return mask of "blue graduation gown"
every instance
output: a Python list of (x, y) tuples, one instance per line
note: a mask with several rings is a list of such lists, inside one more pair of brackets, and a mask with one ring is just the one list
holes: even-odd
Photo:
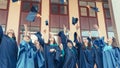
[[(46, 62), (47, 68), (58, 68), (60, 60), (61, 55), (60, 57), (61, 53), (61, 51), (57, 44), (53, 44), (51, 45), (46, 45), (46, 54), (45, 52), (46, 56), (45, 54), (46, 58)], [(50, 49), (55, 49), (57, 51), (55, 52), (50, 52)]]
[(35, 68), (45, 68), (45, 58), (44, 60), (43, 52), (40, 50), (39, 49), (36, 53), (34, 60), (35, 64)]
[(18, 49), (17, 44), (15, 40), (11, 38), (6, 35), (3, 35), (1, 39), (0, 48), (0, 68), (16, 68), (17, 58), (17, 53)]
[(74, 48), (71, 49), (67, 47), (65, 50), (65, 56), (64, 61), (63, 68), (76, 68), (76, 64), (77, 60), (76, 52), (75, 52)]
[(118, 54), (119, 54), (118, 48), (115, 47), (114, 49), (111, 45), (107, 45), (104, 41), (104, 38), (103, 37), (99, 39), (98, 42), (99, 43), (98, 46), (101, 46), (102, 57), (104, 58), (102, 58), (103, 64), (103, 68), (116, 68), (118, 65), (118, 68), (119, 68), (119, 58)]
[(33, 47), (34, 45), (31, 43), (27, 43), (27, 42), (23, 40), (20, 44), (19, 48), (18, 57), (17, 67), (15, 68), (35, 68), (34, 59), (36, 53)]
[(63, 31), (60, 31), (62, 32), (58, 32), (60, 33), (58, 34), (61, 39), (61, 42), (63, 46), (65, 53), (64, 59), (63, 63), (64, 61), (63, 68), (76, 68), (77, 58), (77, 51), (75, 47), (73, 46), (71, 50), (67, 45), (67, 42), (68, 40)]
[[(94, 68), (94, 64), (98, 62), (97, 61), (95, 53), (95, 48), (92, 46), (88, 48), (89, 47), (83, 47), (83, 44), (81, 43), (77, 40), (77, 35), (76, 37), (74, 33), (74, 42), (75, 42), (78, 49), (77, 48), (78, 52), (78, 68)], [(88, 38), (88, 39), (90, 43), (90, 38)]]
[(95, 60), (96, 56), (95, 58), (95, 51), (93, 47), (90, 48), (92, 49), (88, 49), (87, 46), (84, 50), (82, 47), (82, 44), (80, 47), (82, 48), (79, 48), (79, 54), (80, 52), (79, 57), (78, 64), (78, 68), (94, 68)]
[(96, 61), (97, 68), (103, 68), (103, 54), (102, 53), (104, 45), (103, 40), (105, 38), (99, 38), (101, 39), (97, 39), (93, 41), (93, 45), (95, 48)]

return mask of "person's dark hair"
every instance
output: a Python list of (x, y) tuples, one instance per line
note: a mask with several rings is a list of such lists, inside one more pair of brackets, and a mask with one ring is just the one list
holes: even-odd
[[(92, 44), (90, 43), (92, 42), (88, 42), (88, 44), (87, 48), (90, 49), (91, 49)], [(86, 47), (84, 41), (82, 47), (84, 50)]]
[[(54, 40), (53, 44), (57, 44), (56, 39), (55, 41), (55, 37)], [(48, 44), (47, 42), (48, 46), (50, 43), (50, 39), (48, 39)]]
[(114, 47), (118, 47), (117, 44), (117, 42), (115, 38), (113, 36), (112, 41), (112, 46)]

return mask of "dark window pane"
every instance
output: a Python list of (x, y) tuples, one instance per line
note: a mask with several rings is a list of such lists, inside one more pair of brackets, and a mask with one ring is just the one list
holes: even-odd
[(36, 2), (41, 2), (41, 0), (23, 0), (21, 1), (25, 1)]
[(86, 17), (81, 17), (80, 22), (81, 20), (81, 29), (89, 30), (89, 25), (88, 18)]
[(110, 15), (110, 11), (109, 10), (105, 10), (105, 14), (106, 18), (110, 18), (111, 16)]
[(58, 0), (51, 0), (51, 3), (54, 3), (59, 4), (61, 2)]
[(80, 7), (82, 8), (80, 8), (81, 14), (81, 16), (87, 16), (87, 8)]
[(51, 13), (54, 14), (58, 14), (59, 13), (58, 10), (58, 6), (56, 5), (52, 5), (51, 8)]
[(22, 6), (22, 11), (30, 11), (30, 3), (28, 2), (24, 2)]
[(60, 6), (60, 14), (67, 14), (67, 6)]
[(0, 0), (0, 9), (7, 9), (8, 0)]
[(104, 8), (109, 8), (109, 5), (106, 3), (103, 4)]

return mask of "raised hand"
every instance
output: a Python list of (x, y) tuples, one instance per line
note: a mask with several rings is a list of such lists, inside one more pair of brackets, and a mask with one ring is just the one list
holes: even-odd
[(63, 45), (61, 43), (59, 46), (62, 51), (63, 49)]
[(54, 49), (50, 49), (50, 52), (56, 52), (56, 50)]
[(76, 29), (77, 31), (80, 27), (78, 23), (76, 25)]
[(100, 27), (96, 24), (92, 26), (94, 27), (94, 28), (98, 30), (99, 28)]
[(39, 13), (35, 16), (38, 17), (42, 17)]

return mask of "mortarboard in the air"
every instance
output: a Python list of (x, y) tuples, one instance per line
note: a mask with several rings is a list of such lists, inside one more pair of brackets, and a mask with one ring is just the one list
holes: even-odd
[(26, 20), (30, 22), (34, 22), (38, 11), (38, 6), (32, 6), (31, 10), (28, 14), (26, 18)]
[(49, 25), (48, 21), (46, 20), (45, 22), (46, 26)]
[(12, 0), (12, 2), (17, 2), (19, 0)]
[(72, 17), (72, 24), (74, 25), (78, 22), (78, 18), (76, 18)]
[(99, 9), (96, 7), (92, 7), (90, 8), (96, 12), (99, 12)]

